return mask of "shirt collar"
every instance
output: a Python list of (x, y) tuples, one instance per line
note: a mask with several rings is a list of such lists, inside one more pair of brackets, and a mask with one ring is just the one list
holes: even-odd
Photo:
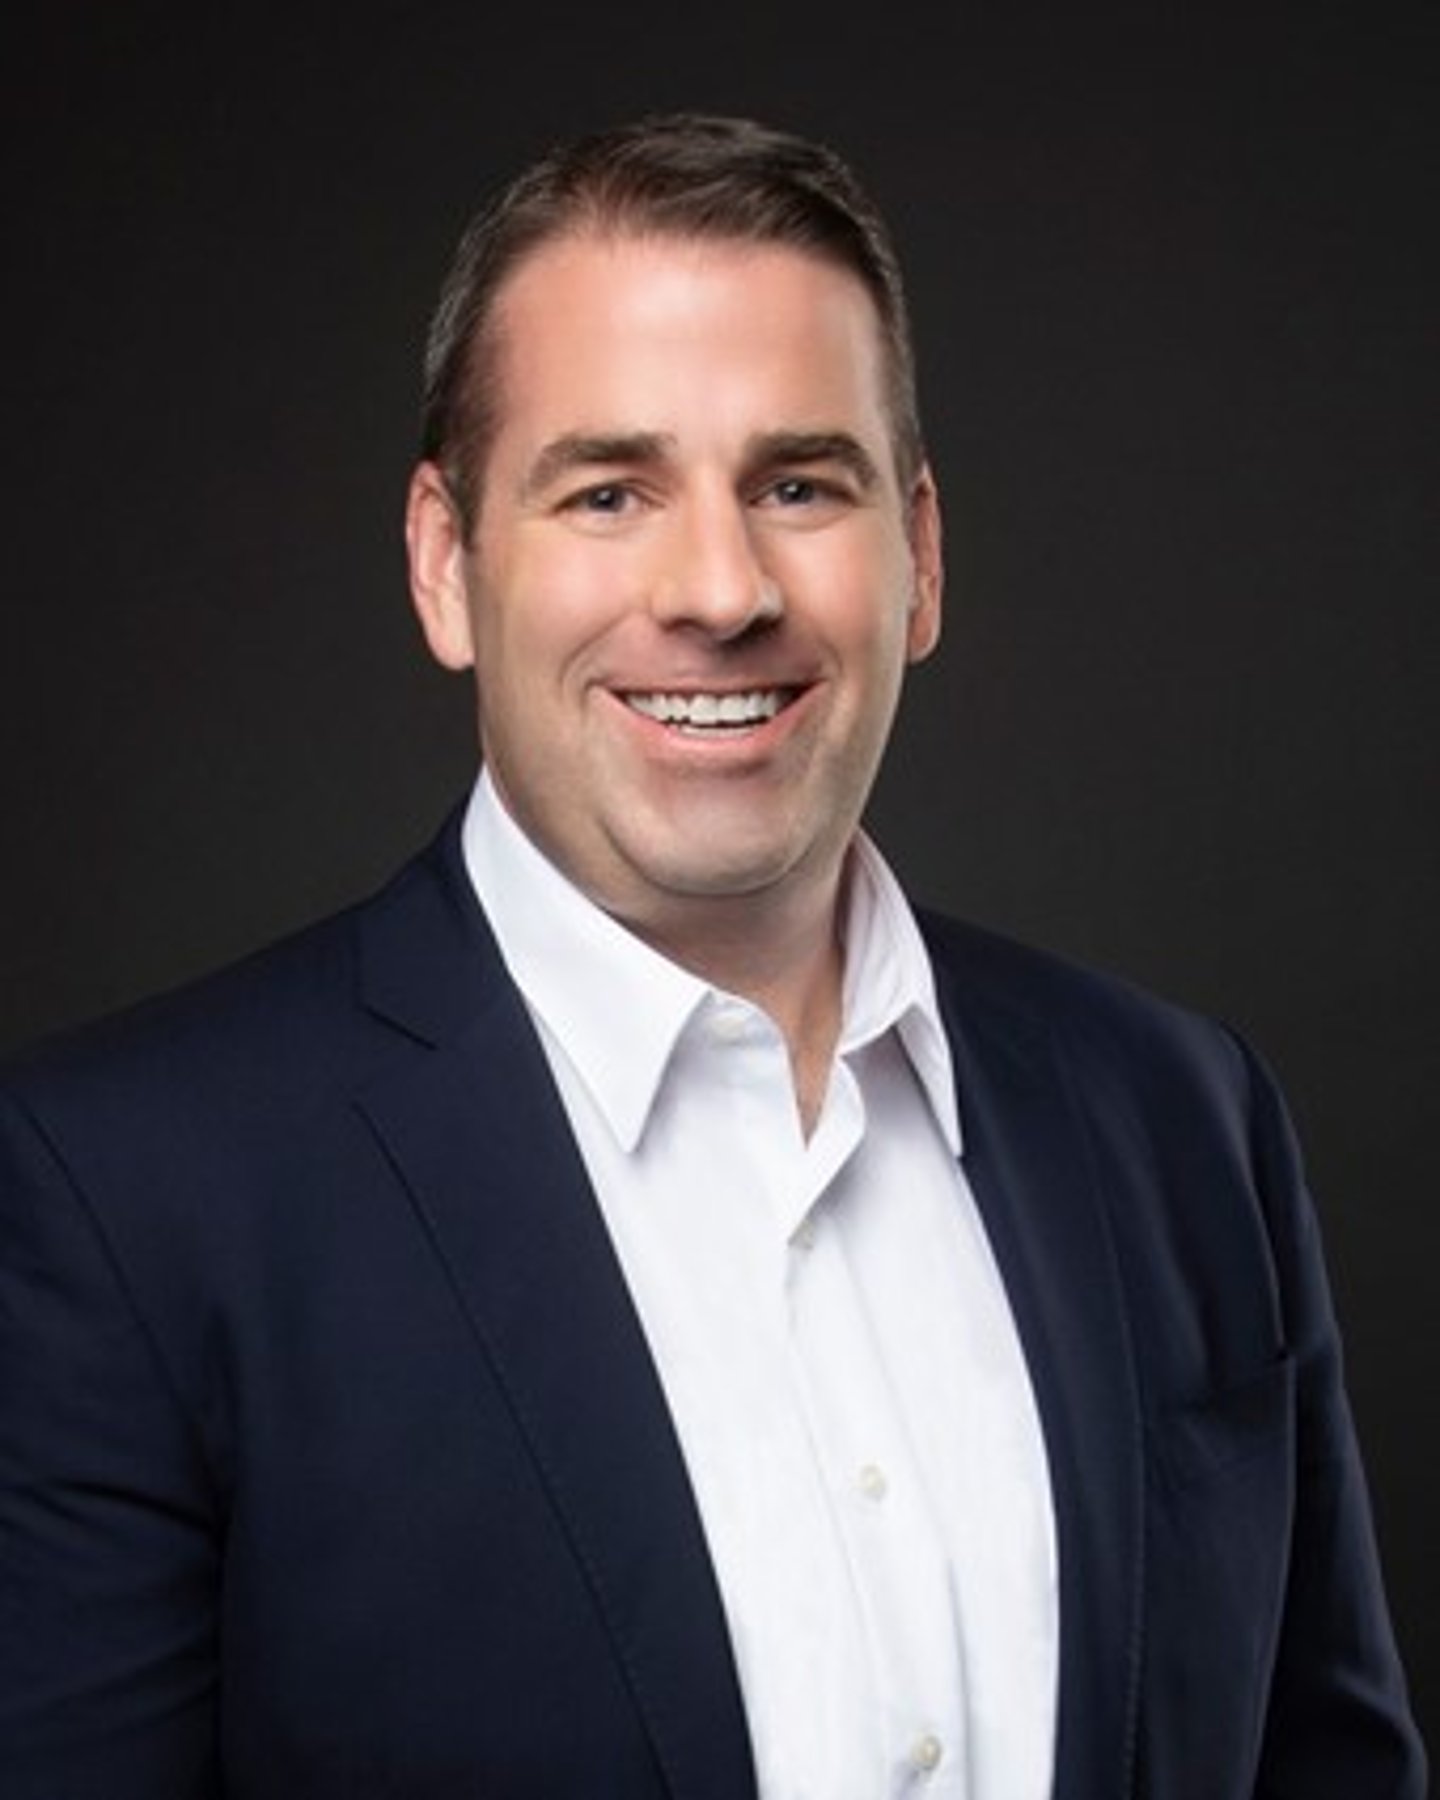
[(963, 1144), (949, 1041), (941, 1022), (930, 958), (910, 907), (895, 876), (873, 841), (860, 831), (852, 844), (847, 874), (845, 991), (839, 1054), (845, 1056), (895, 1029), (950, 1150), (958, 1158)]
[[(462, 827), (465, 863), (509, 971), (529, 1007), (571, 1062), (627, 1153), (637, 1146), (680, 1035), (690, 1020), (718, 991), (658, 953), (587, 898), (542, 855), (502, 805), (486, 770), (481, 770)], [(949, 1048), (939, 1017), (928, 955), (900, 886), (871, 840), (857, 833), (847, 869), (844, 1010), (838, 1054), (850, 1055), (895, 1028), (947, 1142), (958, 1157), (961, 1139)]]

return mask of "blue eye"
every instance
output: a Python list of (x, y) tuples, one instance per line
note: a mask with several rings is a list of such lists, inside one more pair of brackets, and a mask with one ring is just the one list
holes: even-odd
[(617, 483), (590, 488), (577, 497), (577, 504), (588, 511), (603, 513), (616, 513), (622, 510), (628, 501), (628, 491)]
[(818, 491), (817, 484), (811, 479), (799, 477), (790, 477), (777, 482), (773, 490), (776, 499), (783, 505), (802, 505), (810, 503), (817, 497)]

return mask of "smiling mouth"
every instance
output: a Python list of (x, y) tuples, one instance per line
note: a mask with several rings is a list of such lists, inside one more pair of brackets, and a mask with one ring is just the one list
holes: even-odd
[(772, 720), (793, 701), (799, 691), (791, 688), (769, 688), (740, 693), (703, 692), (683, 694), (659, 692), (633, 692), (622, 695), (625, 704), (640, 715), (687, 735), (723, 735), (749, 731)]

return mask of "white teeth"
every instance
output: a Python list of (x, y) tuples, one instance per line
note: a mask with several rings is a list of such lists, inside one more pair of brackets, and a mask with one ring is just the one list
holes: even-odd
[(743, 726), (759, 723), (775, 717), (784, 702), (780, 691), (772, 689), (743, 693), (699, 693), (695, 694), (631, 693), (624, 697), (631, 708), (658, 722), (690, 727)]

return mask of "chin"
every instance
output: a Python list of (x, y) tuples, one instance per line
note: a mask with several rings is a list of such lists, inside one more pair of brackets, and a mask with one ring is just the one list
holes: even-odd
[(635, 868), (652, 892), (665, 893), (680, 899), (712, 900), (737, 899), (757, 896), (777, 888), (794, 874), (803, 857), (794, 845), (738, 845), (728, 849), (712, 842), (690, 854), (654, 855), (636, 860)]

